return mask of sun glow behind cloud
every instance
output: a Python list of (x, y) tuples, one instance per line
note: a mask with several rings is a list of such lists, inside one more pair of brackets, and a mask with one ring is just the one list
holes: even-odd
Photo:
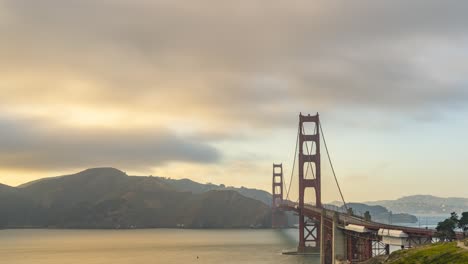
[[(0, 182), (15, 185), (35, 178), (72, 172), (94, 166), (114, 166), (133, 174), (186, 177), (201, 181), (270, 189), (271, 162), (291, 163), (298, 113), (321, 112), (342, 181), (351, 189), (344, 191), (350, 199), (371, 200), (372, 193), (356, 192), (356, 186), (373, 186), (381, 183), (397, 187), (385, 194), (389, 198), (412, 193), (466, 194), (461, 184), (458, 190), (449, 189), (451, 185), (437, 182), (441, 173), (451, 181), (459, 181), (468, 171), (460, 166), (468, 156), (458, 148), (466, 147), (462, 134), (468, 130), (466, 118), (468, 97), (467, 80), (468, 65), (462, 58), (467, 54), (466, 3), (441, 4), (436, 1), (335, 3), (328, 1), (290, 3), (209, 1), (200, 3), (153, 1), (47, 1), (5, 0), (0, 2), (0, 125), (2, 133), (0, 153)], [(440, 163), (426, 153), (433, 144), (444, 150)], [(405, 182), (428, 182), (417, 189), (405, 186)], [(332, 191), (324, 194), (326, 200), (339, 199)], [(325, 181), (326, 187), (331, 190), (333, 184)]]

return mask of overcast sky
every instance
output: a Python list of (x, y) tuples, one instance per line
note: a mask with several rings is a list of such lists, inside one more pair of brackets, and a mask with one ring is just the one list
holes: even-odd
[[(391, 199), (414, 194), (430, 194), (442, 196), (468, 196), (468, 25), (468, 1), (223, 1), (78, 0), (0, 0), (0, 182), (14, 186), (38, 178), (72, 173), (91, 167), (113, 166), (133, 175), (154, 175), (230, 185), (254, 187), (270, 191), (272, 162), (283, 162), (288, 179), (292, 164), (299, 112), (320, 114), (336, 171), (346, 199), (352, 201)], [(323, 157), (323, 200), (328, 201), (340, 199)]]

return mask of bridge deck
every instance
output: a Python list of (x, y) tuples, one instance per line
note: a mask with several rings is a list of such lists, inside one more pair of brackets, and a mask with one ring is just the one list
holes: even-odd
[[(349, 224), (361, 225), (372, 231), (377, 231), (382, 228), (383, 229), (400, 230), (410, 235), (417, 236), (421, 236), (430, 237), (434, 236), (436, 231), (432, 229), (420, 228), (416, 228), (394, 225), (386, 224), (370, 221), (365, 221), (364, 219), (357, 217), (348, 215), (348, 214), (327, 209), (323, 208), (318, 208), (312, 205), (305, 205), (303, 209), (304, 216), (313, 217), (320, 217), (324, 213), (325, 213), (324, 217), (328, 219), (333, 219), (335, 214), (337, 214), (339, 223), (344, 225)], [(284, 210), (293, 211), (299, 212), (299, 207), (297, 203), (288, 202), (284, 201), (279, 207)]]

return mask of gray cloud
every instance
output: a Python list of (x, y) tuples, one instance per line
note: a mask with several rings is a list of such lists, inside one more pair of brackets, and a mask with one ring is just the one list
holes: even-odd
[[(355, 148), (329, 146), (343, 156), (351, 157), (352, 165), (334, 154), (344, 174), (367, 175), (358, 167), (375, 166), (374, 157), (397, 137), (406, 148), (390, 162), (394, 165), (391, 178), (410, 176), (419, 179), (418, 173), (410, 173), (409, 167), (427, 168), (427, 160), (400, 159), (415, 141), (404, 134), (410, 131), (417, 135), (437, 127), (456, 130), (443, 145), (448, 147), (445, 153), (463, 161), (463, 155), (453, 155), (460, 145), (457, 139), (465, 126), (462, 115), (467, 112), (468, 90), (468, 29), (468, 1), (403, 0), (381, 1), (368, 0), (348, 1), (262, 1), (92, 0), (0, 0), (0, 170), (25, 169), (51, 171), (78, 169), (96, 166), (113, 166), (131, 171), (162, 171), (170, 176), (189, 177), (204, 181), (219, 174), (224, 178), (218, 183), (245, 184), (249, 181), (258, 187), (270, 188), (262, 175), (270, 175), (269, 160), (289, 162), (287, 156), (294, 144), (298, 112), (322, 112), (325, 131), (334, 131), (339, 138), (327, 138), (331, 143), (345, 139), (355, 142), (370, 142), (376, 129), (388, 133), (381, 146), (370, 144), (372, 158), (366, 157), (366, 149), (359, 153), (360, 166), (354, 164)], [(427, 134), (437, 143), (442, 131), (436, 130)], [(428, 170), (423, 179), (437, 179), (436, 174)], [(179, 161), (197, 163), (191, 165), (166, 164)], [(453, 172), (454, 178), (464, 178), (459, 172)], [(439, 167), (449, 166), (446, 158)], [(424, 151), (415, 146), (411, 151)], [(353, 133), (357, 138), (346, 138)], [(428, 122), (439, 124), (429, 127)]]
[[(366, 1), (352, 2), (308, 1), (288, 2), (248, 1), (243, 2), (209, 1), (190, 3), (180, 1), (118, 1), (4, 0), (0, 6), (4, 17), (0, 22), (0, 54), (4, 59), (0, 63), (0, 101), (5, 105), (53, 105), (66, 101), (67, 105), (83, 105), (96, 108), (129, 109), (144, 113), (160, 113), (177, 118), (185, 117), (205, 121), (234, 132), (240, 127), (281, 127), (300, 111), (331, 111), (338, 107), (367, 109), (419, 117), (421, 112), (436, 112), (462, 106), (467, 103), (466, 75), (468, 64), (459, 60), (468, 44), (467, 15), (468, 4), (463, 1), (391, 1), (386, 2)], [(83, 86), (71, 85), (69, 81), (80, 81)], [(229, 135), (215, 130), (216, 137)]]
[(118, 131), (102, 129), (97, 131), (93, 131), (82, 129), (68, 129), (57, 127), (51, 127), (38, 120), (22, 120), (22, 121), (0, 118), (0, 129), (2, 136), (0, 140), (0, 167), (5, 168), (40, 169), (58, 169), (79, 168), (97, 166), (111, 166), (124, 167), (130, 169), (147, 169), (170, 162), (215, 163), (221, 159), (221, 154), (214, 148), (202, 141), (195, 141), (186, 139), (166, 129), (143, 131), (134, 131), (130, 128), (126, 131)]

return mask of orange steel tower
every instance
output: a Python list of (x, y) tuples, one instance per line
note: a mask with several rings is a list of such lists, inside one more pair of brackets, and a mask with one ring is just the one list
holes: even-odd
[(279, 207), (283, 201), (283, 169), (282, 164), (273, 164), (273, 172), (272, 195), (272, 228), (278, 228), (286, 226), (284, 213), (279, 208)]
[[(312, 218), (307, 217), (303, 214), (305, 190), (308, 188), (313, 188), (315, 192), (315, 206), (322, 209), (321, 196), (321, 177), (320, 154), (320, 127), (319, 115), (318, 112), (315, 116), (299, 114), (299, 169), (299, 206), (300, 210), (299, 217), (299, 234), (300, 232), (298, 252), (318, 251), (320, 246), (320, 217)], [(305, 134), (304, 125), (306, 122), (314, 123), (314, 130), (313, 134)], [(305, 169), (310, 170), (315, 177), (313, 178), (306, 178)], [(310, 150), (306, 144), (311, 141), (313, 143)], [(307, 133), (312, 133), (312, 131), (307, 131)]]

